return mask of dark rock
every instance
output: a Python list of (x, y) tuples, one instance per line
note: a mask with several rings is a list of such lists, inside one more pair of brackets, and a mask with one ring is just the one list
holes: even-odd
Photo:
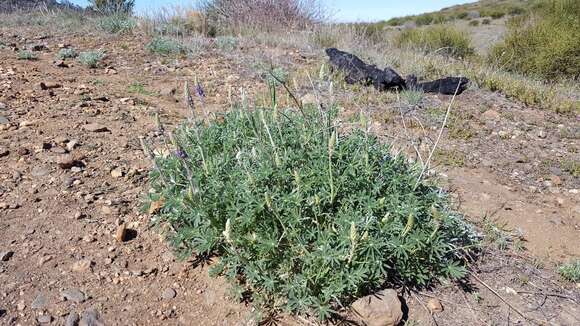
[(0, 148), (0, 158), (3, 157), (8, 156), (10, 152), (9, 151), (8, 149), (1, 147)]
[(464, 77), (448, 77), (428, 82), (418, 82), (416, 76), (412, 75), (408, 76), (404, 79), (395, 71), (388, 67), (382, 70), (373, 65), (367, 64), (355, 55), (332, 48), (325, 49), (332, 68), (340, 71), (345, 74), (345, 81), (350, 84), (362, 84), (368, 86), (373, 85), (378, 91), (384, 91), (394, 89), (415, 89), (430, 93), (439, 93), (448, 95), (461, 94), (467, 87), (469, 80)]
[(62, 85), (54, 82), (40, 82), (39, 85), (41, 89), (42, 90), (46, 90), (58, 88), (62, 87)]
[(8, 261), (13, 257), (14, 253), (13, 251), (6, 251), (4, 252), (0, 252), (0, 261)]
[(368, 86), (372, 85), (378, 90), (383, 91), (390, 89), (403, 89), (406, 87), (404, 79), (393, 70), (389, 68), (382, 70), (373, 65), (368, 65), (355, 55), (332, 48), (326, 49), (326, 53), (329, 57), (330, 63), (332, 67), (345, 73), (345, 81), (350, 84), (355, 84), (359, 83)]
[(464, 92), (467, 88), (469, 81), (466, 77), (447, 77), (429, 82), (418, 83), (413, 87), (416, 89), (421, 90), (427, 93), (438, 93), (448, 95), (460, 94)]
[(29, 45), (29, 50), (32, 51), (47, 51), (50, 49), (44, 44), (34, 44), (30, 46)]

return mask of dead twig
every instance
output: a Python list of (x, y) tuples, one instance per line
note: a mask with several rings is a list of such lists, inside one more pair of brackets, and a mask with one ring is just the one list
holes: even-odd
[(490, 286), (473, 273), (470, 273), (471, 276), (495, 295), (503, 302), (514, 311), (523, 318), (527, 320), (535, 322), (541, 324), (549, 324), (549, 322), (545, 320), (540, 320), (527, 316), (518, 309), (515, 307), (495, 290)]
[(577, 299), (572, 297), (560, 294), (554, 293), (537, 292), (529, 291), (515, 291), (519, 294), (527, 294), (536, 295), (549, 296), (562, 298), (570, 300), (573, 302), (578, 303)]
[(438, 324), (433, 314), (429, 308), (423, 303), (421, 299), (416, 296), (412, 291), (411, 294), (420, 304), (427, 312), (430, 316), (434, 325), (438, 326)]
[(420, 182), (429, 165), (433, 155), (436, 149), (441, 138), (447, 122), (451, 109), (457, 94), (462, 83), (458, 83), (457, 87), (453, 96), (448, 106), (442, 125), (435, 143), (433, 147), (430, 152), (428, 157), (415, 184), (414, 189), (416, 189)]

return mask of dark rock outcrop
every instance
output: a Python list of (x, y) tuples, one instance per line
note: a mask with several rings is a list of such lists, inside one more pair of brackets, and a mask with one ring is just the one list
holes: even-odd
[(390, 89), (405, 89), (405, 80), (393, 70), (389, 68), (382, 70), (373, 65), (368, 65), (355, 55), (332, 48), (328, 48), (326, 52), (330, 59), (331, 66), (335, 69), (339, 70), (345, 73), (345, 81), (350, 84), (354, 84), (359, 83), (368, 86), (373, 85), (377, 90), (384, 91)]
[(467, 87), (469, 80), (464, 77), (447, 77), (428, 82), (418, 82), (416, 76), (412, 75), (408, 76), (404, 79), (395, 71), (388, 67), (382, 70), (373, 65), (367, 64), (355, 55), (333, 48), (328, 48), (326, 51), (332, 68), (345, 73), (345, 81), (350, 84), (362, 84), (368, 86), (372, 85), (379, 91), (393, 90), (414, 89), (423, 91), (429, 93), (439, 93), (448, 95), (461, 94)]

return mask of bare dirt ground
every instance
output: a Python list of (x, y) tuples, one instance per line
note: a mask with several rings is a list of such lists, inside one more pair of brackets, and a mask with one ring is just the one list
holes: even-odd
[[(253, 325), (252, 307), (229, 300), (224, 279), (207, 277), (207, 267), (176, 259), (157, 231), (149, 226), (149, 215), (141, 210), (150, 163), (142, 152), (139, 136), (156, 142), (155, 113), (171, 128), (187, 115), (181, 100), (182, 81), (196, 78), (204, 84), (208, 107), (216, 111), (229, 110), (230, 96), (244, 89), (250, 97), (266, 89), (253, 67), (258, 54), (281, 61), (291, 71), (325, 62), (322, 53), (302, 53), (295, 49), (240, 49), (226, 54), (213, 50), (194, 59), (180, 60), (160, 59), (143, 51), (143, 36), (56, 35), (37, 29), (0, 30), (0, 40), (8, 45), (0, 49), (0, 254), (8, 253), (0, 262), (0, 325), (64, 324), (77, 313), (83, 325)], [(580, 325), (580, 285), (563, 282), (554, 271), (555, 264), (580, 256), (580, 179), (569, 170), (569, 162), (579, 162), (579, 116), (561, 115), (521, 105), (494, 93), (472, 88), (457, 99), (450, 124), (435, 160), (439, 176), (469, 220), (483, 227), (485, 217), (497, 224), (505, 223), (511, 240), (522, 244), (526, 249), (497, 250), (492, 243), (475, 264), (468, 284), (444, 283), (430, 291), (400, 291), (409, 308), (408, 323), (449, 325), (540, 324)], [(430, 145), (436, 137), (450, 97), (428, 95), (420, 106), (404, 109), (405, 129), (397, 108), (371, 105), (363, 107), (374, 119), (373, 129), (381, 136), (398, 144), (410, 139)], [(101, 68), (89, 69), (72, 60), (64, 62), (70, 67), (58, 67), (54, 62), (60, 44), (67, 44), (80, 51), (101, 48), (107, 50), (107, 58)], [(47, 45), (35, 61), (17, 61), (15, 49), (35, 44)], [(114, 236), (122, 223), (129, 227), (131, 239), (120, 243)], [(445, 307), (442, 312), (430, 313), (424, 305), (434, 296)], [(348, 107), (345, 94), (344, 116), (360, 111), (360, 107)], [(300, 324), (306, 322), (286, 316), (280, 324)]]

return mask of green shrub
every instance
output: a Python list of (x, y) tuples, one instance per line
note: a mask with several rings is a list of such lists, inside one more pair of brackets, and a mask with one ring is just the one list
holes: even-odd
[(62, 50), (61, 48), (57, 54), (57, 57), (62, 60), (73, 58), (77, 57), (78, 55), (75, 49), (71, 48), (63, 48)]
[(82, 52), (78, 55), (78, 61), (82, 64), (90, 68), (95, 68), (98, 66), (102, 59), (104, 59), (105, 55), (104, 51), (100, 50), (96, 51), (92, 51)]
[(97, 22), (97, 26), (103, 31), (112, 34), (120, 34), (129, 32), (133, 30), (136, 26), (136, 21), (127, 15), (119, 14), (110, 15), (98, 18)]
[(504, 41), (495, 46), (490, 52), (489, 61), (510, 71), (551, 80), (565, 78), (580, 79), (580, 26), (580, 1), (557, 0), (555, 1), (544, 1), (542, 6), (536, 8), (532, 14), (514, 17), (510, 20), (509, 31)]
[(415, 18), (415, 22), (417, 26), (429, 25), (433, 22), (434, 18), (434, 16), (430, 14), (422, 14), (424, 15), (420, 15)]
[(461, 12), (456, 15), (457, 19), (464, 19), (468, 18), (469, 15), (468, 12)]
[(461, 218), (451, 211), (444, 196), (436, 187), (421, 183), (415, 186), (419, 173), (400, 156), (391, 156), (388, 145), (381, 144), (376, 137), (361, 130), (342, 133), (334, 114), (314, 109), (305, 111), (239, 108), (214, 121), (184, 125), (176, 130), (172, 139), (176, 153), (154, 158), (156, 168), (151, 175), (152, 190), (149, 194), (153, 207), (162, 206), (154, 222), (170, 225), (172, 242), (180, 252), (202, 256), (220, 256), (211, 270), (212, 275), (225, 275), (233, 284), (232, 293), (239, 299), (250, 293), (256, 306), (266, 308), (280, 308), (288, 312), (315, 314), (322, 319), (329, 318), (336, 310), (357, 298), (388, 284), (403, 283), (411, 287), (429, 284), (439, 277), (459, 278), (465, 275), (463, 248), (474, 244), (473, 232)]
[(478, 24), (480, 24), (478, 20), (473, 20), (471, 21), (470, 21), (468, 25), (471, 26), (476, 27), (480, 25)]
[(386, 25), (391, 26), (402, 26), (405, 22), (409, 20), (407, 17), (395, 17), (386, 21)]
[(149, 52), (165, 56), (186, 54), (187, 48), (179, 41), (172, 38), (166, 37), (154, 37), (145, 47)]
[(26, 50), (20, 50), (17, 55), (18, 60), (36, 60), (37, 58), (37, 57), (33, 52)]
[(564, 264), (559, 267), (558, 271), (561, 277), (566, 280), (572, 282), (580, 282), (580, 260), (575, 261)]
[(499, 19), (505, 16), (505, 12), (501, 11), (493, 11), (489, 13), (489, 17), (491, 17), (493, 19)]
[(486, 18), (482, 20), (482, 24), (485, 25), (489, 25), (491, 24), (491, 20), (487, 18)]
[(521, 7), (513, 6), (515, 7), (510, 7), (508, 10), (508, 14), (511, 15), (515, 16), (516, 15), (520, 15), (525, 13), (525, 9)]
[(223, 51), (231, 51), (235, 50), (238, 46), (239, 42), (237, 38), (232, 36), (220, 36), (216, 38), (215, 39), (215, 44), (217, 48)]
[(395, 44), (399, 47), (403, 48), (407, 47), (422, 50), (428, 52), (436, 51), (440, 53), (455, 57), (468, 57), (475, 53), (470, 40), (467, 34), (456, 29), (450, 26), (433, 26), (421, 29), (410, 29), (402, 31), (395, 39)]

